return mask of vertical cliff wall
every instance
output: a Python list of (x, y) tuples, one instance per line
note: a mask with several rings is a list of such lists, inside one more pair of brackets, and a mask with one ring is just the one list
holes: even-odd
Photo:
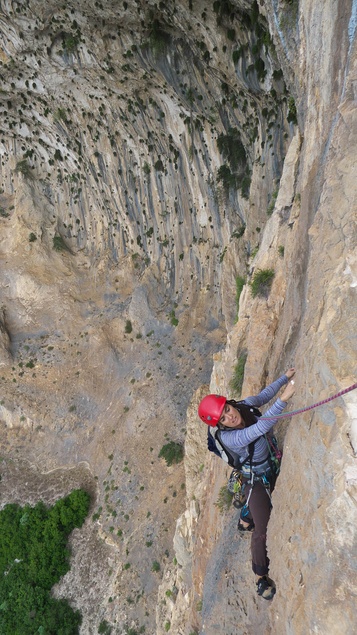
[[(258, 249), (267, 217), (266, 210), (279, 179), (294, 124), (287, 120), (289, 95), (264, 16), (256, 3), (155, 2), (58, 2), (4, 0), (0, 9), (0, 108), (3, 129), (0, 137), (1, 383), (2, 504), (14, 500), (22, 503), (40, 498), (49, 503), (74, 485), (68, 473), (76, 465), (76, 485), (89, 481), (94, 503), (81, 536), (73, 538), (73, 567), (55, 591), (83, 612), (82, 633), (97, 632), (99, 627), (155, 632), (157, 590), (166, 564), (172, 561), (175, 523), (184, 507), (185, 482), (182, 465), (168, 466), (158, 453), (167, 442), (184, 443), (187, 406), (194, 390), (210, 378), (213, 354), (226, 342), (226, 326), (235, 322), (237, 307), (230, 297), (238, 275), (245, 277), (250, 254)], [(47, 488), (48, 473), (57, 475), (57, 488)], [(94, 536), (106, 542), (107, 550), (96, 549)]]
[[(230, 384), (236, 362), (243, 351), (247, 352), (242, 395), (253, 394), (292, 364), (296, 365), (297, 391), (290, 409), (308, 406), (356, 382), (356, 166), (355, 161), (356, 109), (355, 86), (356, 78), (355, 5), (342, 3), (315, 4), (307, 1), (294, 4), (295, 20), (283, 13), (287, 3), (266, 3), (267, 14), (284, 69), (290, 69), (290, 80), (296, 98), (299, 130), (289, 147), (274, 211), (266, 227), (261, 247), (251, 268), (274, 268), (275, 276), (268, 299), (253, 299), (248, 284), (241, 295), (238, 322), (229, 332), (225, 351), (216, 356), (209, 390), (213, 392), (232, 394)], [(188, 508), (177, 524), (176, 540), (179, 565), (173, 574), (180, 589), (178, 611), (172, 610), (178, 632), (186, 633), (181, 614), (191, 623), (192, 633), (295, 633), (353, 633), (355, 629), (354, 611), (356, 594), (355, 556), (356, 552), (356, 392), (351, 393), (311, 412), (280, 422), (277, 432), (284, 449), (283, 466), (273, 497), (273, 509), (268, 531), (268, 544), (272, 576), (277, 584), (277, 593), (270, 606), (256, 597), (247, 538), (236, 533), (237, 512), (232, 508), (222, 515), (216, 507), (219, 488), (224, 485), (229, 472), (215, 457), (207, 458), (199, 485), (187, 464), (187, 476), (195, 484)], [(203, 459), (199, 449), (204, 443), (204, 431), (198, 433), (197, 404), (207, 387), (196, 395), (189, 414), (188, 448), (196, 448), (198, 461)], [(192, 586), (184, 578), (188, 570)]]
[[(355, 375), (355, 136), (355, 3), (270, 0), (263, 2), (234, 1), (130, 2), (68, 2), (3, 0), (0, 9), (1, 64), (0, 207), (1, 310), (0, 319), (2, 502), (52, 501), (75, 486), (87, 486), (93, 496), (92, 512), (80, 535), (73, 536), (73, 567), (55, 591), (83, 612), (82, 634), (96, 633), (102, 623), (115, 632), (232, 633), (349, 632), (354, 580), (349, 564), (355, 545), (356, 430), (354, 393), (328, 407), (280, 426), (279, 435), (285, 444), (284, 464), (270, 525), (269, 546), (278, 592), (271, 609), (255, 599), (247, 542), (236, 539), (234, 511), (222, 515), (214, 504), (227, 475), (226, 468), (206, 455), (205, 432), (197, 425), (196, 404), (205, 389), (227, 392), (237, 358), (246, 354), (243, 394), (252, 393), (294, 362), (298, 370), (296, 406), (314, 401), (352, 382)], [(253, 299), (249, 283), (258, 268), (275, 271), (269, 297)], [(168, 466), (158, 453), (169, 440), (183, 444), (187, 436), (185, 464)], [(237, 322), (236, 283), (243, 285)]]

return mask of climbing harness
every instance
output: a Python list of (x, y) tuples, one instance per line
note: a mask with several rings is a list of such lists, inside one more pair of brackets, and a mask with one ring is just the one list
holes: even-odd
[[(230, 476), (228, 487), (229, 491), (233, 494), (233, 504), (237, 509), (241, 509), (241, 519), (249, 521), (249, 503), (255, 482), (261, 482), (264, 487), (271, 502), (271, 492), (274, 487), (275, 481), (279, 473), (282, 456), (282, 452), (278, 448), (277, 442), (275, 437), (268, 434), (263, 435), (266, 440), (269, 452), (268, 458), (265, 461), (258, 463), (253, 462), (254, 445), (255, 441), (249, 444), (249, 453), (247, 458), (243, 461), (240, 460), (239, 455), (226, 447), (223, 442), (221, 436), (221, 432), (218, 428), (212, 435), (209, 430), (209, 439), (212, 443), (208, 442), (208, 448), (213, 451), (234, 468)], [(294, 411), (268, 417), (264, 416), (259, 416), (259, 421), (291, 417), (321, 406), (357, 388), (357, 383), (354, 384), (330, 397), (309, 406)], [(264, 471), (260, 474), (253, 470), (253, 465), (257, 469), (259, 465)], [(247, 497), (245, 494), (246, 485), (251, 485), (250, 490)], [(268, 464), (267, 470), (264, 469), (267, 462)], [(214, 450), (210, 445), (215, 446)]]
[(349, 387), (326, 399), (316, 403), (310, 406), (293, 411), (280, 414), (269, 417), (263, 416), (259, 418), (260, 421), (265, 420), (277, 419), (290, 417), (310, 410), (316, 408), (333, 400), (357, 388), (357, 382)]
[[(269, 452), (269, 457), (271, 476), (274, 480), (279, 473), (282, 454), (278, 447), (276, 440), (274, 436), (264, 435), (268, 444)], [(357, 382), (351, 386), (326, 399), (304, 408), (272, 417), (260, 417), (259, 420), (267, 420), (292, 416), (315, 408), (331, 401), (357, 388)], [(245, 504), (242, 509), (243, 516), (249, 514), (249, 502), (252, 491), (253, 491), (254, 482), (259, 481), (263, 484), (271, 501), (271, 479), (267, 478), (266, 474), (255, 474), (251, 468), (251, 473), (249, 481), (251, 487), (247, 498)]]
[(265, 433), (265, 439), (266, 439), (269, 451), (270, 461), (271, 467), (276, 479), (280, 471), (280, 467), (282, 458), (282, 453), (278, 446), (277, 440), (275, 436), (271, 436)]

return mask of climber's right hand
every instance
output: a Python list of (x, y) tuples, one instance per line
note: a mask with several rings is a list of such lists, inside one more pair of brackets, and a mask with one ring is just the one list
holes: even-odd
[(293, 380), (288, 383), (280, 397), (281, 400), (285, 402), (289, 401), (290, 398), (294, 395), (295, 391), (295, 384)]

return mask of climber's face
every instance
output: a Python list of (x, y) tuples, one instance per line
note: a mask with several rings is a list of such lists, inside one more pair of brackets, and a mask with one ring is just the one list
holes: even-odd
[(223, 410), (219, 423), (227, 427), (237, 429), (244, 429), (245, 425), (244, 421), (239, 411), (230, 404), (226, 403)]

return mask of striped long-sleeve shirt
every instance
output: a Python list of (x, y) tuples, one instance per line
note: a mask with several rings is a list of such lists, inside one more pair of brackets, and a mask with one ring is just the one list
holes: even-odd
[[(254, 447), (253, 462), (263, 462), (268, 456), (268, 449), (266, 441), (262, 435), (266, 434), (276, 423), (277, 419), (272, 419), (260, 421), (247, 428), (227, 431), (225, 430), (221, 432), (221, 437), (224, 444), (229, 448), (238, 454), (242, 462), (248, 458), (249, 454), (249, 443), (258, 439)], [(284, 384), (288, 383), (288, 377), (283, 375), (276, 380), (257, 395), (249, 397), (243, 400), (243, 403), (249, 406), (254, 406), (258, 408), (267, 403), (274, 397)], [(268, 410), (263, 415), (267, 417), (273, 417), (281, 413), (287, 405), (279, 397)]]

